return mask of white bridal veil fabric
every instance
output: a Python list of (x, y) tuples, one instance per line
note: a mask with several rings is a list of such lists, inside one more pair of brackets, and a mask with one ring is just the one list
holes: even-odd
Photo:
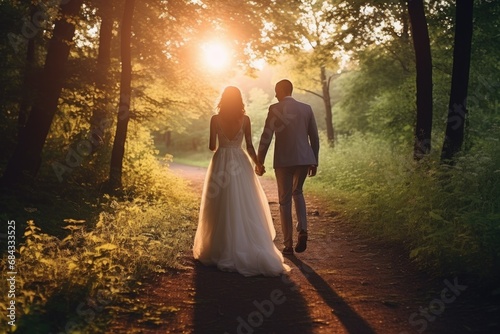
[(232, 140), (227, 139), (218, 125), (218, 134), (219, 146), (212, 158), (205, 179), (201, 202), (198, 226), (194, 241), (193, 256), (206, 265), (215, 265), (222, 271), (236, 271), (245, 276), (263, 275), (268, 276), (276, 276), (291, 269), (283, 261), (283, 256), (273, 243), (276, 234), (266, 196), (258, 179), (254, 172), (249, 156), (242, 148), (244, 134), (243, 126)]

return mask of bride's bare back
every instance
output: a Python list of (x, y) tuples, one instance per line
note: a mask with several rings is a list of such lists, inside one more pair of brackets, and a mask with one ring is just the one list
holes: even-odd
[(224, 117), (220, 115), (216, 115), (218, 123), (223, 135), (229, 140), (233, 140), (236, 136), (242, 127), (245, 120), (244, 116), (236, 118), (232, 118)]
[(254, 163), (257, 164), (257, 159), (255, 151), (252, 143), (251, 128), (250, 118), (246, 115), (236, 118), (230, 118), (224, 117), (219, 114), (212, 116), (210, 124), (210, 131), (209, 150), (215, 151), (217, 147), (216, 143), (218, 131), (222, 131), (221, 135), (225, 136), (229, 140), (233, 140), (237, 135), (239, 131), (243, 128), (247, 152)]

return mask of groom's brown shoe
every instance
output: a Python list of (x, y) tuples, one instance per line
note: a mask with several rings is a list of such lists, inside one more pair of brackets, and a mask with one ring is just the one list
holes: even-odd
[(295, 251), (298, 253), (304, 252), (305, 251), (307, 247), (307, 243), (308, 235), (306, 231), (302, 230), (301, 230), (298, 235), (298, 242), (295, 247)]

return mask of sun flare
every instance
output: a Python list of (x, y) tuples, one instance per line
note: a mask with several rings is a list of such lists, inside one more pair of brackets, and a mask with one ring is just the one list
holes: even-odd
[(219, 71), (228, 68), (230, 63), (231, 53), (230, 49), (223, 43), (218, 41), (210, 41), (202, 44), (203, 58), (203, 62), (209, 69)]

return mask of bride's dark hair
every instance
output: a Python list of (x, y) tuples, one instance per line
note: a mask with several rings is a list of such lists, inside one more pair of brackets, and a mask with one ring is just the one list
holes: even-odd
[(237, 118), (245, 114), (245, 110), (242, 96), (241, 92), (237, 87), (233, 86), (229, 86), (224, 89), (219, 102), (217, 106), (220, 115)]

